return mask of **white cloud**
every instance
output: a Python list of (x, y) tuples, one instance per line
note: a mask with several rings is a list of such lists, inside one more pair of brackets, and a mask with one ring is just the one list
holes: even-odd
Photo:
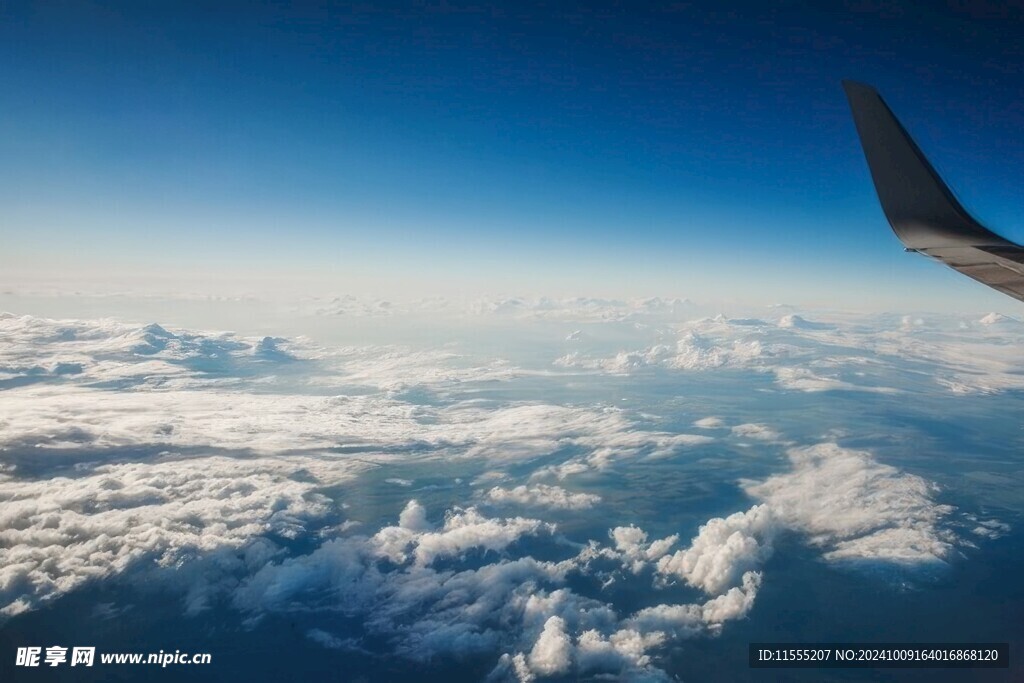
[[(554, 361), (557, 366), (622, 375), (656, 368), (685, 372), (743, 370), (774, 374), (779, 390), (817, 392), (838, 390), (875, 392), (926, 391), (935, 386), (957, 393), (993, 393), (1024, 388), (1024, 367), (1014, 351), (1024, 339), (1024, 325), (1005, 316), (991, 315), (970, 324), (955, 316), (936, 317), (928, 320), (906, 316), (897, 322), (885, 315), (861, 316), (835, 314), (829, 322), (811, 322), (798, 316), (785, 316), (777, 326), (758, 320), (730, 319), (721, 316), (674, 324), (675, 344), (659, 339), (655, 344), (620, 351), (613, 356), (591, 355), (579, 349)], [(923, 372), (933, 379), (930, 387), (917, 381)]]
[[(224, 593), (246, 617), (289, 611), (341, 613), (357, 621), (367, 636), (365, 643), (313, 628), (305, 636), (328, 648), (361, 649), (371, 642), (386, 654), (426, 662), (434, 657), (505, 653), (495, 671), (527, 681), (545, 675), (659, 680), (656, 659), (674, 640), (718, 632), (726, 622), (750, 615), (780, 529), (798, 532), (828, 561), (844, 565), (914, 567), (938, 565), (950, 557), (957, 540), (944, 524), (949, 508), (935, 503), (933, 486), (859, 452), (828, 444), (789, 450), (790, 469), (743, 487), (758, 505), (702, 524), (687, 547), (678, 548), (679, 534), (652, 541), (639, 526), (615, 526), (603, 542), (565, 538), (543, 518), (489, 517), (476, 508), (449, 504), (443, 517), (410, 500), (392, 524), (381, 527), (336, 519), (346, 504), (324, 497), (370, 468), (395, 468), (374, 480), (405, 486), (421, 478), (399, 468), (406, 459), (421, 463), (439, 459), (479, 487), (478, 501), (578, 511), (600, 503), (601, 497), (538, 481), (608, 470), (637, 460), (677, 456), (715, 441), (709, 435), (647, 430), (620, 408), (492, 399), (470, 383), (580, 374), (526, 371), (498, 359), (473, 359), (448, 349), (428, 351), (376, 346), (322, 349), (305, 340), (185, 332), (102, 321), (56, 321), (0, 315), (0, 591), (4, 613), (10, 617), (84, 585), (136, 569), (155, 572), (182, 590), (187, 611), (199, 612)], [(571, 313), (587, 319), (587, 346), (600, 347), (593, 320), (610, 320), (648, 338), (646, 349), (604, 359), (579, 352), (566, 365), (605, 372), (746, 370), (765, 374), (770, 391), (879, 390), (871, 372), (896, 372), (913, 362), (915, 377), (937, 367), (940, 382), (959, 382), (967, 392), (1016, 386), (1019, 362), (1003, 349), (1012, 333), (995, 324), (952, 331), (923, 322), (909, 331), (839, 322), (827, 327), (720, 318), (649, 329), (634, 322), (684, 315), (672, 302), (618, 303), (576, 301)], [(574, 572), (594, 576), (593, 585), (642, 580), (658, 591), (678, 580), (701, 592), (694, 602), (655, 605), (624, 615), (596, 589), (586, 596), (569, 589)], [(547, 319), (567, 315), (562, 303), (507, 301), (482, 314)], [(780, 434), (766, 424), (746, 423), (730, 428), (735, 437), (778, 443)], [(312, 551), (290, 556), (267, 535), (325, 540)], [(971, 520), (974, 535), (997, 537), (1006, 525)], [(403, 399), (401, 392), (416, 386), (444, 400)], [(720, 417), (696, 420), (698, 429), (725, 428)], [(510, 473), (531, 483), (512, 487)], [(953, 358), (967, 348), (972, 358)]]
[(725, 622), (745, 617), (753, 606), (756, 596), (761, 584), (762, 576), (759, 572), (750, 571), (743, 573), (740, 585), (733, 586), (721, 594), (711, 598), (703, 604), (683, 604), (673, 605), (663, 604), (643, 609), (634, 614), (626, 623), (642, 632), (659, 632), (667, 634), (674, 638), (688, 638), (705, 632), (709, 629), (713, 632), (719, 629)]
[(995, 312), (990, 312), (977, 321), (983, 325), (997, 325), (1016, 326), (1021, 324), (1020, 321), (1005, 315)]
[(511, 489), (495, 487), (489, 490), (487, 495), (490, 501), (497, 503), (513, 503), (528, 506), (534, 506), (570, 510), (578, 510), (590, 508), (597, 504), (601, 501), (601, 497), (595, 494), (579, 493), (572, 493), (561, 487), (539, 484), (530, 486), (521, 485)]
[(472, 548), (495, 551), (500, 551), (523, 536), (536, 534), (545, 530), (549, 532), (555, 528), (538, 520), (518, 517), (501, 520), (486, 518), (474, 508), (456, 509), (447, 515), (442, 529), (435, 532), (425, 532), (417, 540), (414, 555), (416, 563), (422, 565), (429, 564), (439, 557), (448, 557), (457, 556)]
[(658, 573), (678, 577), (711, 595), (720, 595), (730, 587), (738, 583), (744, 574), (760, 567), (772, 552), (772, 540), (777, 529), (772, 511), (766, 506), (753, 506), (748, 512), (738, 512), (726, 518), (714, 518), (703, 525), (689, 548), (661, 558), (657, 564)]
[(703, 336), (694, 331), (687, 331), (674, 345), (658, 344), (640, 351), (623, 351), (611, 358), (589, 358), (576, 351), (556, 360), (555, 364), (559, 366), (597, 370), (617, 374), (625, 374), (645, 368), (665, 367), (678, 370), (708, 370), (725, 367), (744, 367), (767, 352), (759, 340), (736, 340), (726, 344), (718, 343)]
[[(321, 517), (332, 509), (329, 500), (314, 491), (314, 484), (295, 481), (289, 475), (298, 470), (323, 471), (323, 462), (306, 457), (246, 459), (210, 457), (153, 463), (131, 463), (98, 466), (88, 475), (75, 478), (60, 477), (28, 481), (9, 478), (0, 482), (0, 602), (8, 615), (78, 588), (87, 581), (115, 576), (145, 561), (169, 567), (194, 555), (222, 548), (247, 546), (255, 537), (271, 532), (294, 538), (304, 532), (307, 522)], [(332, 463), (329, 482), (339, 484), (369, 466), (364, 463)]]
[[(438, 456), (464, 456), (503, 460), (530, 459), (572, 444), (585, 448), (584, 466), (606, 468), (621, 458), (668, 455), (683, 447), (705, 442), (708, 437), (637, 430), (623, 411), (610, 408), (569, 407), (538, 403), (498, 406), (466, 401), (443, 407), (409, 403), (392, 394), (396, 388), (419, 384), (436, 387), (510, 376), (501, 362), (469, 367), (446, 366), (453, 354), (360, 348), (326, 350), (305, 342), (289, 342), (275, 338), (242, 338), (227, 334), (206, 335), (104, 321), (64, 321), (8, 316), (0, 320), (0, 366), (23, 385), (0, 393), (0, 448), (119, 448), (158, 445), (175, 448), (218, 448), (264, 453), (349, 447), (393, 453), (412, 448), (432, 447)], [(331, 395), (314, 387), (328, 382), (372, 385), (391, 394)], [(67, 374), (59, 369), (73, 365), (82, 370)]]
[(678, 541), (678, 535), (674, 535), (647, 543), (648, 534), (634, 525), (626, 527), (617, 527), (610, 531), (610, 535), (613, 540), (617, 556), (635, 575), (651, 562), (657, 561), (668, 553), (673, 545)]
[(798, 391), (812, 392), (836, 390), (858, 390), (856, 386), (832, 377), (823, 377), (806, 368), (780, 367), (775, 369), (776, 381), (778, 385), (787, 389)]
[(789, 314), (782, 317), (778, 322), (779, 328), (791, 329), (795, 328), (805, 330), (822, 330), (833, 329), (833, 325), (808, 320), (797, 314)]
[(968, 520), (977, 524), (970, 530), (973, 534), (994, 540), (1003, 537), (1011, 530), (1011, 526), (998, 520), (992, 519), (979, 521), (977, 517), (973, 515), (966, 515)]
[(535, 471), (531, 476), (531, 480), (541, 479), (549, 477), (554, 477), (559, 480), (563, 480), (570, 476), (591, 471), (591, 466), (584, 462), (578, 461), (569, 461), (559, 465), (542, 467)]
[(494, 519), (485, 517), (474, 508), (463, 509), (456, 508), (448, 512), (442, 527), (436, 530), (427, 522), (425, 508), (414, 500), (409, 502), (401, 514), (398, 527), (384, 527), (371, 540), (376, 554), (400, 565), (412, 557), (418, 565), (428, 565), (438, 558), (458, 556), (469, 549), (478, 548), (485, 550), (500, 551), (523, 536), (553, 530), (552, 526), (533, 519), (520, 518)]
[(627, 625), (643, 632), (659, 632), (669, 634), (676, 638), (687, 638), (704, 633), (706, 626), (703, 613), (703, 606), (699, 604), (660, 604), (655, 606), (642, 609), (636, 613), (627, 621)]
[(764, 441), (778, 441), (781, 435), (775, 430), (765, 424), (757, 423), (747, 423), (733, 426), (730, 431), (734, 436)]
[(761, 584), (762, 576), (759, 572), (749, 571), (743, 574), (741, 586), (733, 586), (724, 593), (708, 601), (702, 606), (701, 615), (704, 622), (714, 625), (720, 625), (725, 622), (746, 616), (752, 607)]
[[(549, 534), (555, 529), (536, 520), (485, 518), (474, 510), (449, 509), (441, 526), (431, 525), (421, 504), (411, 500), (402, 512), (398, 526), (384, 527), (371, 537), (355, 536), (332, 539), (308, 555), (268, 562), (234, 591), (234, 603), (245, 612), (308, 610), (311, 605), (361, 618), (365, 633), (389, 639), (397, 655), (423, 661), (445, 654), (457, 656), (505, 649), (492, 677), (531, 680), (547, 676), (605, 674), (627, 679), (664, 676), (653, 665), (652, 656), (673, 639), (718, 631), (724, 622), (747, 615), (761, 578), (752, 574), (737, 579), (739, 585), (702, 604), (651, 608), (621, 619), (610, 604), (574, 593), (564, 586), (570, 572), (586, 571), (584, 555), (557, 562), (540, 562), (528, 556), (514, 559), (502, 553), (521, 537)], [(617, 548), (595, 548), (599, 554), (607, 550), (611, 557), (635, 557), (647, 563), (664, 556), (676, 537), (648, 543), (641, 529), (625, 527), (610, 532)], [(498, 551), (485, 554), (486, 563), (475, 568), (461, 564), (466, 557), (481, 550)], [(329, 647), (350, 646), (327, 633), (309, 636)], [(689, 614), (687, 627), (669, 621), (672, 614)], [(452, 542), (438, 543), (443, 535)]]
[(864, 562), (875, 561), (913, 566), (946, 561), (951, 554), (955, 537), (939, 523), (952, 511), (951, 507), (933, 502), (934, 486), (917, 476), (903, 473), (891, 466), (879, 463), (867, 452), (845, 449), (833, 443), (789, 449), (792, 471), (772, 476), (762, 482), (744, 482), (747, 492), (766, 503), (780, 523), (808, 534), (810, 541), (824, 549), (826, 559), (845, 562)]
[(548, 676), (563, 674), (568, 671), (572, 663), (572, 643), (565, 631), (565, 621), (561, 617), (551, 616), (547, 621), (541, 633), (529, 654), (528, 663), (531, 670), (536, 673)]
[(653, 673), (648, 668), (651, 660), (648, 652), (663, 645), (665, 641), (665, 635), (659, 632), (644, 634), (632, 629), (618, 629), (608, 637), (595, 630), (584, 631), (579, 637), (577, 645), (577, 658), (579, 662), (579, 668), (582, 673), (593, 672), (617, 672), (627, 679), (634, 679), (638, 673)]

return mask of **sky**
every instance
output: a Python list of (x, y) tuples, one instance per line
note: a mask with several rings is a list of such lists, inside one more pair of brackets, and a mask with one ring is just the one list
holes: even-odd
[[(840, 82), (848, 77), (876, 85), (969, 210), (1004, 236), (1024, 243), (1018, 187), (1024, 175), (1023, 40), (1019, 13), (978, 2), (516, 3), (37, 2), (0, 1), (0, 680), (22, 680), (15, 647), (92, 644), (102, 651), (209, 650), (216, 664), (188, 675), (195, 680), (311, 678), (342, 670), (354, 680), (532, 681), (605, 675), (620, 680), (769, 681), (745, 657), (749, 642), (1009, 642), (1015, 653), (1024, 641), (1024, 471), (1021, 467), (1024, 321), (1020, 303), (903, 249), (881, 213)], [(47, 680), (106, 680), (108, 669), (39, 668)], [(957, 682), (960, 672), (919, 669), (874, 679)]]
[(968, 208), (997, 232), (1020, 240), (1018, 189), (1024, 168), (1020, 11), (979, 3), (865, 2), (836, 3), (661, 3), (638, 8), (630, 3), (311, 3), (9, 2), (0, 3), (0, 288), (17, 292), (45, 281), (109, 291), (135, 287), (324, 291), (402, 298), (499, 293), (686, 296), (696, 300), (777, 302), (871, 308), (1013, 310), (1016, 303), (902, 250), (879, 209), (841, 88), (843, 77), (867, 81), (878, 88)]

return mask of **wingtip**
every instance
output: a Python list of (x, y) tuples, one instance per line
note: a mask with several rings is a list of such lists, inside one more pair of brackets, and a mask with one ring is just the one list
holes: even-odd
[(843, 79), (841, 83), (847, 95), (864, 94), (869, 94), (878, 96), (877, 90), (872, 86), (866, 83), (849, 79)]

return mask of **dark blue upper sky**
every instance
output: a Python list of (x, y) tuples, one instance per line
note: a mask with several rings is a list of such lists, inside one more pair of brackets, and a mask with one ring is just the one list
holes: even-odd
[(666, 294), (737, 296), (756, 282), (783, 283), (779, 296), (829, 282), (847, 293), (868, 273), (884, 285), (969, 293), (977, 301), (999, 301), (931, 265), (902, 255), (877, 206), (839, 82), (852, 77), (877, 86), (970, 209), (1010, 238), (1024, 235), (1016, 220), (1024, 162), (1021, 10), (1001, 10), (1002, 3), (864, 2), (837, 3), (460, 3), (279, 3), (65, 2), (0, 3), (0, 202), (0, 233), (10, 248), (7, 264), (63, 270), (89, 262), (124, 271), (186, 266), (240, 271), (268, 269), (421, 273), (425, 278), (476, 273), (475, 287), (492, 276), (501, 288), (528, 290), (545, 281), (582, 292), (596, 280)]

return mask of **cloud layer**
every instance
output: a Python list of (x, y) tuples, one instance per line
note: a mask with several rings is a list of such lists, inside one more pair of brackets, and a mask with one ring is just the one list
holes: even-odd
[[(993, 317), (961, 329), (912, 319), (871, 326), (846, 319), (823, 322), (800, 317), (689, 320), (686, 302), (508, 301), (483, 304), (473, 315), (540, 321), (553, 346), (514, 361), (445, 348), (323, 347), (307, 339), (206, 333), (104, 320), (54, 320), (0, 315), (0, 612), (9, 619), (95, 582), (146, 577), (182, 594), (184, 611), (195, 615), (223, 603), (250, 629), (276, 615), (324, 616), (301, 633), (327, 649), (429, 662), (441, 657), (491, 657), (492, 679), (528, 681), (556, 676), (669, 681), (662, 658), (680, 640), (718, 635), (731, 621), (756, 616), (757, 594), (772, 578), (770, 559), (784, 536), (815, 550), (832, 568), (908, 572), (946, 568), (968, 543), (955, 532), (954, 510), (929, 481), (817, 435), (793, 434), (759, 410), (740, 416), (691, 396), (656, 395), (645, 408), (634, 408), (620, 390), (638, 377), (675, 379), (678, 373), (718, 373), (746, 400), (750, 375), (769, 378), (768, 392), (1001, 391), (1017, 386), (1017, 367), (1007, 351), (986, 355), (1020, 333), (1013, 324)], [(622, 503), (619, 487), (653, 471), (693, 488), (727, 486), (741, 502), (652, 536), (646, 529), (666, 527), (639, 498)], [(384, 485), (388, 501), (401, 497), (386, 521), (359, 519), (348, 506), (366, 487)], [(606, 354), (599, 342), (605, 325), (656, 340), (637, 350)], [(962, 526), (975, 542), (994, 541), (1010, 529), (999, 520), (969, 516)], [(741, 452), (762, 455), (756, 476), (736, 481), (746, 459), (731, 458), (726, 481), (712, 463)], [(616, 588), (647, 592), (643, 607), (624, 607)], [(658, 491), (662, 482), (654, 481), (632, 491)], [(380, 305), (372, 315), (396, 315), (393, 308)]]

